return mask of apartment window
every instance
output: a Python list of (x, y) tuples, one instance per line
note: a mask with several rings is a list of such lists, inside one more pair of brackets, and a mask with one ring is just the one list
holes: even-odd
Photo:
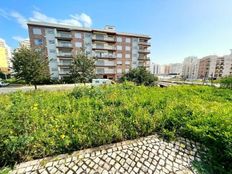
[(120, 65), (122, 64), (122, 61), (117, 61), (117, 64)]
[(117, 42), (122, 42), (122, 37), (117, 37)]
[(130, 43), (131, 42), (131, 38), (126, 38), (126, 43)]
[(122, 69), (117, 69), (117, 73), (122, 73)]
[(75, 33), (75, 38), (82, 38), (81, 33)]
[(75, 46), (79, 48), (82, 47), (82, 42), (77, 42), (76, 41)]
[(40, 28), (33, 28), (33, 34), (37, 35), (41, 35), (42, 33)]
[(130, 54), (126, 54), (125, 57), (126, 58), (131, 58)]
[(55, 49), (51, 49), (50, 48), (49, 53), (56, 53), (56, 50)]
[(126, 65), (130, 65), (130, 61), (126, 61), (125, 63)]
[(55, 40), (49, 40), (49, 44), (55, 44)]
[(43, 43), (42, 39), (35, 39), (34, 42), (35, 45), (38, 46), (42, 45)]
[(122, 50), (122, 46), (119, 46), (118, 44), (117, 49), (118, 50)]
[(128, 46), (126, 46), (126, 51), (130, 51), (130, 47)]
[(129, 73), (129, 69), (125, 69), (126, 74), (128, 71)]
[(122, 58), (122, 54), (120, 53), (118, 53), (117, 56), (117, 58)]
[(54, 30), (52, 29), (47, 29), (47, 34), (54, 34)]

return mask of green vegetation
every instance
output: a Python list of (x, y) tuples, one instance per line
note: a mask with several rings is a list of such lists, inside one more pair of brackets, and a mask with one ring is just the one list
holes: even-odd
[(123, 75), (123, 77), (119, 80), (123, 82), (126, 81), (130, 81), (136, 83), (138, 85), (153, 86), (155, 85), (155, 81), (159, 80), (158, 79), (158, 77), (156, 77), (148, 71), (147, 71), (145, 67), (141, 67), (133, 69), (132, 69), (127, 73)]
[(48, 61), (45, 54), (44, 56), (42, 53), (43, 52), (37, 51), (34, 49), (29, 49), (25, 47), (23, 47), (19, 49), (14, 51), (13, 56), (12, 62), (13, 64), (13, 68), (15, 73), (15, 77), (18, 79), (23, 80), (28, 84), (32, 84), (36, 87), (34, 88), (37, 89), (37, 84), (38, 84), (44, 81), (49, 81), (49, 78)]
[(224, 77), (220, 79), (220, 83), (221, 87), (225, 88), (232, 89), (232, 75), (230, 76)]
[(87, 56), (85, 52), (83, 51), (79, 51), (76, 57), (74, 57), (72, 63), (70, 67), (71, 70), (70, 71), (71, 74), (70, 77), (66, 78), (68, 80), (77, 83), (77, 82), (84, 83), (90, 82), (94, 77), (95, 75), (95, 60), (92, 58)]
[(92, 88), (82, 87), (75, 88), (72, 92), (63, 91), (51, 92), (36, 91), (28, 93), (18, 92), (0, 96), (0, 162), (1, 166), (10, 165), (15, 163), (57, 154), (70, 152), (76, 150), (129, 139), (133, 139), (142, 136), (157, 133), (164, 137), (169, 139), (178, 136), (185, 137), (200, 142), (209, 148), (208, 154), (203, 166), (211, 172), (208, 173), (231, 173), (232, 149), (232, 91), (228, 89), (221, 89), (203, 86), (174, 86), (167, 88), (136, 86), (129, 83), (124, 84)]

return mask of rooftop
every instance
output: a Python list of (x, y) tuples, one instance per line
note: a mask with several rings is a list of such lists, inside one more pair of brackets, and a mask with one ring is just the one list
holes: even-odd
[(66, 29), (71, 30), (77, 30), (93, 32), (94, 31), (101, 32), (114, 33), (120, 35), (132, 36), (137, 37), (142, 37), (150, 39), (152, 38), (148, 35), (140, 34), (129, 33), (125, 32), (117, 32), (113, 29), (111, 28), (107, 29), (109, 28), (101, 29), (95, 29), (84, 27), (80, 27), (72, 25), (68, 25), (53, 23), (42, 22), (34, 21), (28, 21), (27, 24), (30, 25), (44, 26), (51, 27)]

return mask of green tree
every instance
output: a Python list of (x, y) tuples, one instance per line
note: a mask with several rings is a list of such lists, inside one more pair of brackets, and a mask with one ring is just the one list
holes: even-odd
[(13, 64), (13, 69), (15, 73), (16, 78), (21, 80), (25, 80), (26, 83), (34, 85), (35, 89), (37, 89), (37, 84), (49, 79), (48, 59), (47, 58), (41, 51), (38, 51), (34, 49), (29, 49), (25, 47), (19, 49), (14, 51), (13, 56), (12, 62)]
[(82, 83), (86, 83), (88, 82), (95, 77), (95, 59), (91, 57), (88, 57), (84, 51), (80, 51), (74, 58), (71, 66), (70, 67), (70, 79), (76, 83), (78, 82)]
[(141, 84), (148, 86), (153, 86), (158, 79), (157, 77), (156, 77), (148, 71), (147, 71), (145, 67), (137, 67), (139, 68), (132, 69), (127, 73), (122, 76), (121, 81), (125, 81), (125, 80), (134, 82), (135, 83), (138, 85), (143, 85)]

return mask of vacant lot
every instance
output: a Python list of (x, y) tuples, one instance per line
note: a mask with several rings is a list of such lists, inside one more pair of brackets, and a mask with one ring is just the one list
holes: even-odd
[(70, 152), (76, 150), (139, 137), (149, 135), (155, 132), (168, 139), (178, 136), (186, 137), (206, 145), (209, 149), (206, 162), (203, 166), (211, 168), (218, 173), (227, 171), (231, 172), (232, 150), (232, 91), (230, 90), (199, 86), (175, 86), (163, 89), (154, 87), (135, 86), (131, 84), (122, 84), (118, 85), (92, 88), (86, 87), (79, 87), (71, 91), (56, 92), (40, 91), (26, 93), (20, 92), (4, 95), (0, 95), (0, 165), (2, 166), (61, 153)]

